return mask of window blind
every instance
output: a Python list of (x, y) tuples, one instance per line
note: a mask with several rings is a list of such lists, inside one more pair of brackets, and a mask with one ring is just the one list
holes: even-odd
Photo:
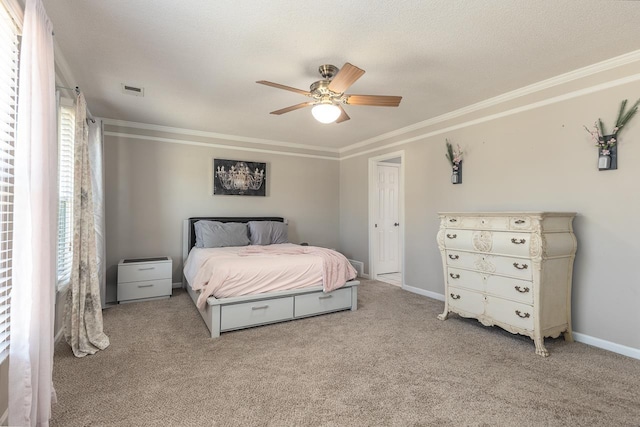
[(4, 5), (0, 2), (0, 363), (8, 357), (9, 349), (12, 272), (13, 214), (14, 188), (14, 155), (17, 108), (19, 45), (18, 28)]
[(73, 250), (73, 198), (74, 176), (74, 143), (75, 121), (75, 110), (69, 106), (61, 105), (59, 115), (59, 127), (58, 131), (59, 145), (59, 194), (58, 227), (57, 268), (57, 279), (58, 287), (66, 285), (70, 279)]

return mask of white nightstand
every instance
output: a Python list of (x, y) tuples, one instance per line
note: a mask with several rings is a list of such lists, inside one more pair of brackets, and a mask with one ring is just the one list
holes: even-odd
[(172, 293), (172, 260), (168, 257), (157, 257), (153, 258), (121, 259), (118, 265), (117, 288), (117, 298), (119, 303), (134, 302), (155, 299), (169, 298)]

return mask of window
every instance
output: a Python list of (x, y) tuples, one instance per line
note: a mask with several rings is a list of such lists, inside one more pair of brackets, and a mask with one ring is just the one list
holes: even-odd
[(10, 328), (10, 294), (12, 283), (13, 204), (14, 196), (14, 155), (17, 106), (19, 46), (19, 33), (18, 28), (4, 5), (0, 2), (0, 363), (8, 357)]
[(58, 126), (59, 158), (59, 193), (58, 226), (57, 267), (57, 279), (58, 289), (67, 285), (70, 280), (73, 251), (73, 198), (74, 176), (74, 144), (75, 122), (75, 112), (72, 101), (66, 98), (61, 98), (60, 103)]

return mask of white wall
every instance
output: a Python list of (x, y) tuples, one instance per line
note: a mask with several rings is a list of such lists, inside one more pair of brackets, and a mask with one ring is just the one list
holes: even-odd
[[(339, 161), (270, 153), (239, 151), (234, 149), (163, 142), (109, 135), (108, 126), (105, 141), (106, 202), (107, 302), (114, 301), (118, 259), (129, 257), (171, 256), (173, 260), (173, 283), (182, 282), (182, 220), (194, 216), (283, 216), (289, 220), (289, 238), (293, 243), (308, 242), (313, 245), (332, 247), (338, 246), (339, 212)], [(267, 197), (229, 196), (212, 196), (212, 165), (214, 157), (264, 162), (268, 163)]]
[[(573, 283), (573, 324), (576, 332), (640, 350), (640, 273), (637, 264), (640, 253), (640, 198), (637, 191), (640, 178), (640, 115), (633, 119), (621, 135), (619, 150), (619, 169), (615, 171), (597, 171), (597, 151), (583, 127), (600, 117), (612, 127), (620, 101), (626, 98), (633, 102), (640, 97), (640, 79), (588, 94), (576, 92), (613, 79), (610, 72), (599, 81), (573, 82), (551, 90), (543, 96), (539, 93), (519, 101), (520, 105), (570, 93), (567, 99), (483, 122), (465, 126), (464, 121), (501, 112), (498, 106), (424, 129), (425, 136), (414, 141), (341, 160), (340, 197), (340, 247), (348, 257), (368, 262), (367, 158), (393, 151), (405, 150), (405, 284), (439, 294), (443, 294), (444, 284), (440, 255), (436, 242), (439, 211), (487, 211), (522, 210), (574, 211), (578, 213), (574, 226), (578, 244)], [(451, 169), (445, 157), (445, 137), (465, 150), (463, 184), (450, 184)], [(503, 112), (514, 107), (512, 103), (500, 106)]]

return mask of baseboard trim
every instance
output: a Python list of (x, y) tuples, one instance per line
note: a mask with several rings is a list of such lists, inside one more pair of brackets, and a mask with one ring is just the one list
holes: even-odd
[[(573, 332), (573, 337), (575, 341), (619, 354), (636, 359), (640, 359), (640, 349), (633, 348), (584, 334), (576, 332)], [(402, 285), (404, 290), (444, 302), (444, 295), (434, 292), (406, 285)]]
[(573, 337), (575, 341), (596, 347), (616, 353), (629, 357), (640, 360), (640, 349), (633, 348), (587, 335), (581, 333), (573, 332)]
[(0, 426), (6, 426), (8, 421), (8, 407), (0, 418)]
[(54, 338), (54, 344), (56, 344), (62, 339), (64, 331), (64, 328), (60, 328), (60, 329), (56, 334)]
[(172, 288), (174, 289), (178, 288), (182, 288), (183, 287), (182, 282), (174, 282), (176, 283), (172, 283)]
[(404, 284), (403, 286), (402, 284), (402, 289), (414, 293), (428, 297), (434, 299), (441, 301), (444, 301), (444, 295), (438, 293), (415, 287)]
[(363, 273), (358, 276), (365, 279), (370, 279), (370, 275), (368, 274)]

